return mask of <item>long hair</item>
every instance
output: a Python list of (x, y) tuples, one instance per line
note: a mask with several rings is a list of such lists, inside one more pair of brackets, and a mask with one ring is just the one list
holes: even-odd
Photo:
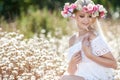
[[(89, 28), (88, 26), (88, 30), (93, 31), (95, 34), (101, 36), (106, 42), (106, 39), (104, 35), (99, 21), (98, 17), (96, 17), (94, 22), (93, 23)], [(86, 6), (91, 3), (93, 4), (95, 3), (91, 0), (78, 0), (74, 3), (76, 4), (80, 7), (82, 8), (85, 4)], [(77, 11), (79, 10), (75, 10), (75, 14)]]
[(96, 27), (95, 25), (97, 33), (100, 37), (102, 37), (106, 42), (106, 40), (105, 36), (101, 27), (101, 25), (97, 17), (96, 22)]

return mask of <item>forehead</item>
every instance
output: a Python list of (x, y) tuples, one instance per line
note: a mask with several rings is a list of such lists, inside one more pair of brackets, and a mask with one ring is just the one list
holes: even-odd
[(78, 11), (75, 13), (79, 15), (82, 14), (86, 15), (90, 15), (92, 14), (82, 11)]

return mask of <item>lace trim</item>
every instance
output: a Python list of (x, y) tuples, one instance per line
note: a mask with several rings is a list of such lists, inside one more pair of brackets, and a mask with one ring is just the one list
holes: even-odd
[(93, 41), (92, 46), (92, 50), (93, 54), (98, 55), (96, 56), (100, 56), (107, 53), (111, 51), (109, 47), (105, 41), (100, 37), (99, 38), (95, 38), (97, 39)]

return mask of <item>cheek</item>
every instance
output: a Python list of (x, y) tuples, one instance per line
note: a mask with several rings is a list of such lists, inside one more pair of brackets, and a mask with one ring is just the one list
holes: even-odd
[(79, 17), (77, 20), (77, 22), (81, 23), (83, 21), (82, 18)]
[(94, 18), (90, 20), (92, 21), (91, 22), (92, 24), (95, 23), (96, 19)]
[(90, 20), (90, 24), (93, 24), (94, 21), (91, 19)]
[(77, 23), (80, 23), (82, 21), (78, 18), (76, 19)]

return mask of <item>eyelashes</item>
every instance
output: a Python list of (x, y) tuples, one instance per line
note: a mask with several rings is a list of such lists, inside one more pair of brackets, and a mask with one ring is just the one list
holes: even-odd
[(92, 18), (92, 15), (87, 16), (90, 18)]
[[(86, 16), (84, 15), (79, 15), (80, 18), (84, 18)], [(89, 15), (86, 17), (91, 18), (92, 18), (92, 15)]]
[(83, 15), (78, 16), (81, 18), (82, 18), (86, 17)]

